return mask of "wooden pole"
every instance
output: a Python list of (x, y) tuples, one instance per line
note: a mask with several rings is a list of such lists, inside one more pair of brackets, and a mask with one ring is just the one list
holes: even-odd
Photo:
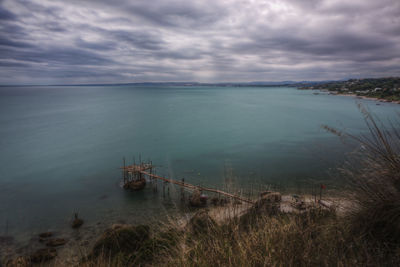
[(314, 184), (313, 189), (314, 193), (313, 191), (314, 197), (314, 202), (317, 203), (317, 191), (315, 187), (315, 186)]
[(183, 202), (185, 198), (184, 194), (184, 190), (185, 180), (186, 179), (182, 178), (182, 182), (181, 193), (181, 199)]
[(320, 187), (320, 201), (322, 198), (322, 184)]
[[(153, 179), (151, 176), (149, 176), (150, 182), (152, 183), (152, 179)], [(150, 174), (152, 174), (152, 167), (150, 168)], [(151, 165), (152, 166), (152, 165)]]
[(154, 189), (154, 192), (158, 192), (157, 191), (158, 180), (153, 177), (155, 180), (154, 187), (153, 191)]
[(167, 182), (163, 182), (163, 196), (165, 199), (165, 183)]
[(123, 157), (123, 177), (124, 185), (126, 182), (126, 176), (125, 161), (125, 157)]

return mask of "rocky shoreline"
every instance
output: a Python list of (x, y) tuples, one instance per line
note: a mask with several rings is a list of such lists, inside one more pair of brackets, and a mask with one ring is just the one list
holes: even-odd
[[(359, 99), (363, 99), (375, 101), (379, 102), (390, 103), (400, 104), (400, 101), (394, 100), (390, 100), (382, 98), (373, 97), (367, 96), (358, 95), (353, 93), (345, 93), (334, 91), (334, 92), (324, 89), (316, 88), (312, 88), (314, 89), (298, 89), (301, 90), (309, 90), (318, 91), (329, 94), (330, 95), (343, 96), (347, 96), (354, 97)], [(314, 93), (317, 94), (319, 93)]]
[[(83, 221), (76, 216), (71, 226), (77, 230), (72, 236), (63, 236), (55, 232), (47, 232), (41, 233), (32, 239), (36, 249), (32, 250), (31, 253), (25, 254), (20, 252), (13, 256), (11, 254), (4, 260), (5, 266), (35, 266), (36, 264), (52, 266), (75, 266), (80, 264), (85, 257), (92, 255), (98, 255), (101, 247), (101, 240), (108, 237), (113, 233), (125, 230), (131, 233), (136, 231), (138, 226), (119, 224), (115, 224), (107, 228), (102, 235), (95, 235), (90, 238), (83, 238), (85, 235), (78, 230), (77, 224), (82, 225)], [(176, 221), (175, 226), (184, 231), (192, 227), (193, 218), (201, 217), (205, 215), (196, 215), (197, 213), (206, 211), (207, 215), (213, 221), (220, 224), (225, 222), (234, 218), (245, 218), (259, 214), (297, 213), (301, 213), (313, 208), (334, 209), (340, 214), (345, 212), (349, 206), (349, 202), (341, 198), (331, 197), (327, 197), (322, 200), (318, 200), (314, 197), (309, 195), (297, 196), (299, 195), (282, 195), (278, 192), (270, 192), (268, 191), (261, 194), (255, 204), (234, 202), (228, 203), (224, 201), (217, 202), (211, 201), (210, 205), (204, 206), (194, 213), (184, 214), (180, 219)], [(148, 226), (142, 226), (147, 229)]]
[(400, 104), (400, 101), (390, 100), (385, 99), (381, 98), (377, 98), (365, 96), (362, 96), (354, 94), (336, 93), (338, 94), (332, 94), (335, 95), (340, 95), (354, 97), (359, 99), (363, 99), (375, 101), (380, 102), (391, 103)]

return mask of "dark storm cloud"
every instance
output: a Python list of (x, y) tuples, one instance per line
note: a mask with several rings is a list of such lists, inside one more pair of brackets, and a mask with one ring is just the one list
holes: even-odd
[(11, 20), (16, 19), (16, 16), (11, 12), (5, 9), (1, 6), (0, 7), (0, 20)]
[(396, 40), (384, 39), (378, 36), (372, 37), (363, 36), (358, 33), (337, 32), (324, 36), (319, 36), (315, 37), (309, 36), (295, 36), (291, 35), (283, 36), (277, 33), (275, 36), (261, 37), (255, 36), (254, 39), (242, 42), (237, 42), (233, 47), (233, 51), (237, 53), (245, 53), (254, 54), (261, 53), (268, 50), (279, 50), (286, 51), (290, 53), (296, 53), (315, 58), (320, 56), (324, 61), (328, 57), (334, 59), (350, 59), (356, 61), (363, 61), (386, 60), (397, 56), (398, 48), (398, 43)]
[(150, 34), (146, 32), (134, 31), (136, 32), (119, 30), (118, 31), (114, 30), (112, 31), (108, 31), (109, 36), (110, 36), (114, 39), (120, 42), (125, 42), (137, 48), (140, 48), (148, 50), (159, 50), (162, 48), (164, 44), (162, 40), (154, 34)]
[(84, 41), (83, 39), (79, 38), (75, 41), (75, 45), (78, 47), (94, 50), (98, 50), (103, 51), (115, 49), (114, 48), (116, 44), (115, 43), (111, 41), (93, 42)]
[(156, 81), (202, 81), (206, 82), (268, 80), (309, 80), (400, 75), (400, 2), (395, 0), (306, 0), (302, 1), (290, 0), (253, 1), (231, 0), (221, 1), (209, 0), (195, 1), (173, 0), (135, 1), (122, 0), (118, 1), (93, 0), (79, 1), (0, 0), (0, 83), (72, 83)]
[(154, 26), (163, 27), (194, 28), (192, 27), (205, 27), (210, 24), (214, 23), (222, 18), (226, 13), (226, 7), (218, 4), (218, 1), (199, 1), (163, 0), (141, 1), (118, 1), (118, 4), (112, 5), (111, 6), (108, 0), (90, 0), (85, 3), (90, 7), (94, 6), (102, 9), (104, 8), (111, 9), (120, 14), (136, 18), (144, 23), (148, 23)]
[(35, 47), (32, 49), (17, 51), (2, 49), (0, 49), (1, 52), (0, 59), (17, 60), (28, 62), (40, 63), (44, 63), (48, 65), (54, 64), (69, 65), (73, 66), (78, 65), (93, 65), (95, 66), (113, 64), (113, 60), (104, 57), (94, 53), (80, 49), (65, 47), (54, 47), (47, 49), (43, 49), (39, 47)]
[(0, 47), (2, 47), (6, 46), (14, 48), (27, 47), (32, 47), (32, 45), (28, 43), (19, 41), (15, 41), (4, 36), (0, 36)]
[(31, 67), (31, 65), (25, 63), (13, 62), (1, 61), (0, 63), (0, 67)]

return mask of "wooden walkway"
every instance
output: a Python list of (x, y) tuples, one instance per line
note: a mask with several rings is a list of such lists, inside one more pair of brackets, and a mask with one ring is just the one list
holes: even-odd
[(184, 178), (182, 181), (166, 178), (152, 173), (154, 166), (150, 163), (142, 163), (138, 165), (134, 164), (122, 167), (123, 172), (124, 182), (129, 181), (132, 179), (142, 179), (144, 175), (150, 177), (154, 179), (160, 180), (166, 183), (169, 183), (177, 185), (183, 188), (186, 188), (193, 191), (197, 190), (201, 192), (205, 191), (210, 192), (216, 193), (222, 195), (248, 203), (254, 204), (255, 202), (252, 200), (244, 197), (219, 190), (218, 189), (210, 188), (194, 185), (184, 182)]

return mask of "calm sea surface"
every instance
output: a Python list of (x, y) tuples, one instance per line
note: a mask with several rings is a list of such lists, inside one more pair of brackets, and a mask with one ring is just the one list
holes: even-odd
[[(41, 231), (67, 229), (75, 210), (84, 218), (87, 230), (96, 225), (120, 221), (138, 223), (162, 217), (177, 205), (177, 189), (171, 188), (171, 197), (163, 199), (161, 185), (156, 195), (148, 185), (144, 191), (132, 193), (126, 192), (120, 187), (121, 177), (120, 168), (124, 155), (129, 163), (141, 155), (142, 159), (151, 159), (158, 168), (157, 173), (200, 185), (223, 188), (232, 183), (246, 193), (263, 184), (279, 188), (304, 188), (312, 181), (324, 181), (333, 187), (341, 184), (335, 177), (335, 168), (342, 164), (346, 156), (353, 148), (345, 146), (338, 138), (322, 130), (320, 126), (325, 124), (355, 133), (366, 132), (366, 127), (357, 108), (355, 98), (322, 94), (314, 95), (312, 91), (302, 91), (290, 88), (179, 87), (89, 86), (57, 87), (0, 87), (0, 234), (14, 235), (17, 240), (23, 240)], [(383, 120), (396, 118), (400, 105), (385, 103), (378, 105), (373, 101), (359, 100)]]

